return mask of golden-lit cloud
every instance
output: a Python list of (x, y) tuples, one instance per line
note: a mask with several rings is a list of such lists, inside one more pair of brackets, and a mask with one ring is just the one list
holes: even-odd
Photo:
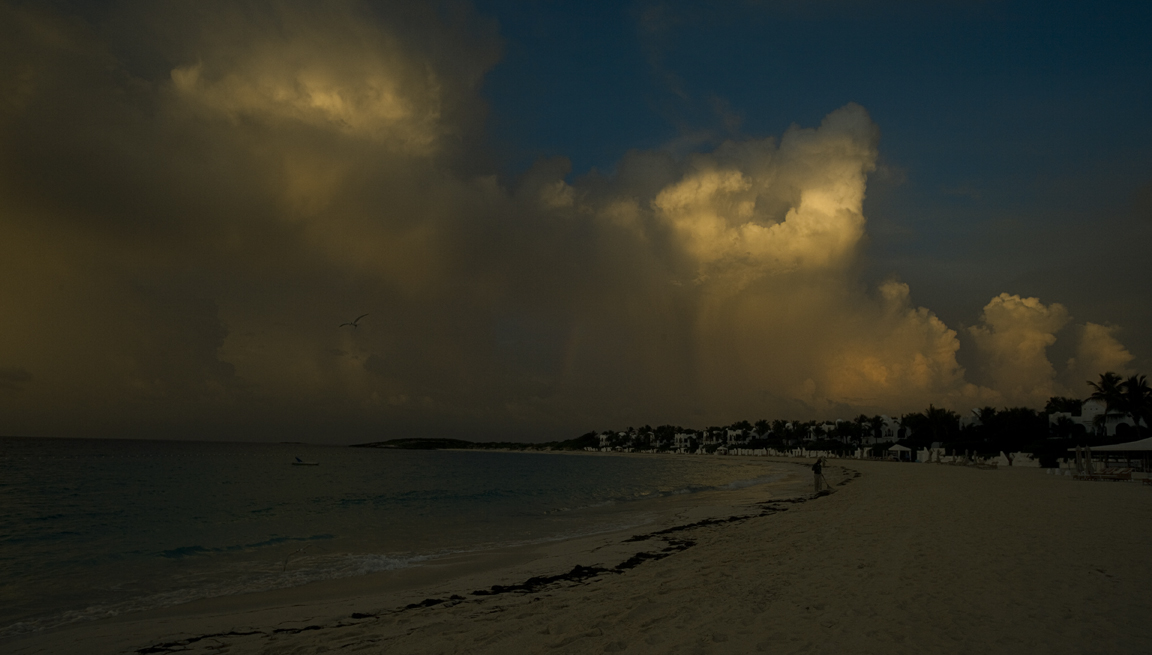
[(1086, 381), (1096, 381), (1101, 373), (1110, 371), (1123, 375), (1129, 375), (1133, 373), (1130, 367), (1133, 356), (1116, 337), (1117, 328), (1088, 322), (1078, 328), (1079, 337), (1074, 357), (1069, 359), (1065, 376), (1071, 394), (1080, 395), (1084, 390)]
[[(682, 157), (666, 150), (630, 151), (610, 173), (574, 174), (564, 158), (543, 159), (513, 182), (505, 182), (484, 162), (482, 79), (501, 49), (492, 27), (465, 8), (442, 12), (414, 3), (297, 2), (118, 3), (105, 30), (47, 10), (0, 3), (9, 26), (0, 118), (0, 294), (6, 319), (0, 322), (0, 399), (12, 433), (282, 438), (288, 434), (341, 441), (420, 434), (529, 438), (562, 437), (594, 428), (664, 422), (699, 425), (765, 417), (802, 418), (920, 410), (930, 403), (961, 409), (998, 401), (1041, 405), (1058, 386), (1046, 351), (1069, 318), (1062, 306), (1006, 294), (992, 300), (971, 335), (984, 380), (974, 385), (958, 359), (960, 337), (897, 280), (870, 289), (859, 277), (866, 185), (878, 159), (878, 129), (864, 108), (851, 104), (831, 112), (817, 127), (788, 129), (779, 139), (738, 138)], [(1088, 323), (1076, 355), (1076, 375), (1131, 360), (1111, 329)], [(337, 326), (367, 311), (358, 328)]]
[(832, 348), (828, 360), (828, 400), (854, 406), (885, 407), (907, 403), (925, 404), (934, 402), (951, 406), (970, 399), (978, 391), (964, 381), (964, 371), (955, 358), (960, 345), (956, 333), (928, 310), (911, 304), (908, 285), (890, 280), (880, 287), (881, 306), (854, 324), (852, 334), (844, 334), (841, 346)]
[(379, 28), (346, 3), (327, 3), (315, 6), (282, 6), (269, 17), (276, 19), (276, 28), (253, 33), (250, 29), (232, 39), (222, 39), (218, 31), (233, 32), (237, 16), (215, 17), (208, 26), (215, 34), (207, 49), (199, 51), (197, 61), (180, 65), (171, 71), (172, 87), (181, 100), (236, 121), (299, 124), (379, 142), (405, 153), (420, 155), (433, 153), (446, 127), (443, 123), (441, 88), (444, 83), (426, 63), (411, 59), (394, 36)]
[(765, 273), (842, 267), (852, 261), (865, 224), (862, 209), (867, 174), (876, 166), (878, 132), (862, 107), (850, 105), (829, 115), (818, 129), (790, 129), (776, 147), (773, 139), (725, 144), (712, 153), (691, 157), (684, 177), (659, 192), (652, 203), (659, 216), (673, 226), (689, 252), (699, 261), (702, 275), (735, 267), (748, 272)]
[(1004, 403), (1011, 405), (1040, 405), (1057, 392), (1055, 370), (1048, 358), (1047, 349), (1056, 342), (1056, 335), (1070, 320), (1067, 310), (1057, 302), (1046, 306), (1037, 298), (1024, 298), (1003, 292), (984, 307), (980, 324), (968, 329), (985, 361), (985, 367), (994, 388), (1000, 392)]

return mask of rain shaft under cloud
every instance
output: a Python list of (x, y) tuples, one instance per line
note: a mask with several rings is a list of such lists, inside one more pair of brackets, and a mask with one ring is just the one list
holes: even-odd
[[(921, 409), (929, 403), (962, 409), (982, 404), (1041, 403), (1063, 389), (1045, 351), (1070, 319), (1063, 306), (1002, 294), (986, 307), (982, 324), (970, 328), (979, 365), (975, 384), (957, 361), (960, 338), (895, 279), (869, 289), (858, 274), (867, 223), (862, 209), (868, 177), (876, 168), (880, 135), (865, 109), (852, 103), (833, 111), (816, 127), (794, 127), (778, 138), (730, 140), (707, 152), (632, 151), (609, 173), (572, 174), (565, 159), (542, 160), (514, 182), (502, 182), (485, 162), (483, 74), (500, 60), (496, 29), (466, 9), (326, 3), (189, 3), (117, 5), (99, 27), (47, 10), (5, 4), (0, 143), (0, 404), (6, 434), (334, 440), (423, 435), (537, 439), (566, 437), (590, 429), (646, 423), (710, 424), (765, 417), (820, 417)], [(1067, 369), (1082, 377), (1131, 360), (1109, 326), (1078, 326), (1079, 351)], [(367, 311), (358, 327), (336, 327)]]

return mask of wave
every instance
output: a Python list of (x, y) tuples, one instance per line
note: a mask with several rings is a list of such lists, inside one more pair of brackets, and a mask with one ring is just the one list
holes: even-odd
[(291, 542), (303, 542), (334, 539), (336, 535), (328, 534), (322, 534), (305, 537), (276, 537), (262, 541), (249, 544), (240, 544), (217, 547), (208, 547), (197, 545), (180, 547), (162, 551), (158, 553), (161, 557), (176, 559), (196, 555), (253, 550)]

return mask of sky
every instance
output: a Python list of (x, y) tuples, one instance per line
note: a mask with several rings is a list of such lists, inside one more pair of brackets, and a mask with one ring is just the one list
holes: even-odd
[(352, 443), (406, 437), (540, 441), (647, 424), (702, 427), (755, 419), (829, 419), (945, 408), (1043, 406), (1051, 395), (1087, 397), (1087, 381), (1108, 370), (1127, 375), (1152, 370), (1152, 280), (1147, 263), (1152, 226), (1152, 7), (1128, 2), (873, 1), (585, 2), (486, 0), (468, 2), (0, 0), (0, 435)]

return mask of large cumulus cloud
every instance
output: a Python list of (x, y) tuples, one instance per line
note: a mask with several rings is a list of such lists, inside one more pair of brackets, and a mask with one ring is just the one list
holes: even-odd
[(1000, 391), (1011, 403), (1035, 405), (1054, 395), (1056, 371), (1047, 356), (1047, 348), (1056, 342), (1055, 334), (1067, 324), (1070, 318), (1066, 309), (1057, 302), (1046, 306), (1036, 298), (1022, 298), (1017, 295), (1002, 293), (985, 305), (980, 324), (969, 328), (978, 348), (984, 354), (992, 386)]
[[(418, 433), (545, 439), (612, 425), (670, 422), (698, 425), (761, 417), (808, 417), (921, 409), (930, 402), (960, 408), (997, 400), (1035, 403), (1059, 387), (1044, 350), (1069, 317), (1062, 307), (1006, 294), (992, 301), (973, 331), (984, 377), (974, 384), (957, 361), (959, 337), (896, 279), (868, 289), (858, 275), (866, 223), (863, 207), (868, 176), (877, 166), (879, 132), (864, 108), (851, 104), (831, 112), (817, 127), (794, 127), (776, 139), (735, 139), (683, 157), (664, 151), (631, 151), (610, 174), (574, 172), (563, 158), (542, 160), (514, 181), (503, 181), (484, 157), (482, 75), (499, 61), (499, 37), (483, 18), (457, 5), (284, 2), (116, 3), (97, 24), (27, 5), (4, 4), (0, 126), (0, 286), (6, 318), (0, 325), (0, 396), (13, 433), (328, 439), (351, 440)], [(1110, 329), (1086, 324), (1075, 374), (1126, 360)], [(369, 314), (355, 329), (337, 325), (365, 312)]]
[(1094, 381), (1101, 372), (1110, 371), (1126, 376), (1134, 373), (1130, 366), (1134, 357), (1117, 338), (1118, 327), (1088, 322), (1081, 326), (1077, 326), (1077, 336), (1075, 356), (1069, 359), (1063, 376), (1070, 393), (1077, 396), (1081, 395), (1085, 381)]

